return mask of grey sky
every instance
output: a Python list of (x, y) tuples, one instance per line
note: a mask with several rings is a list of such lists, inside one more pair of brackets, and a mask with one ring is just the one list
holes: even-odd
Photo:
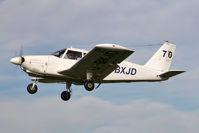
[[(199, 81), (198, 55), (199, 45), (197, 44), (199, 32), (198, 27), (199, 20), (198, 11), (199, 1), (195, 0), (176, 0), (172, 1), (164, 0), (127, 0), (123, 1), (115, 0), (86, 0), (82, 1), (74, 0), (19, 0), (15, 1), (11, 0), (0, 1), (0, 59), (1, 63), (0, 78), (0, 130), (3, 132), (26, 132), (31, 130), (33, 132), (58, 132), (62, 131), (77, 132), (94, 132), (98, 133), (109, 132), (136, 132), (140, 133), (145, 132), (189, 132), (196, 133), (199, 129), (197, 125), (198, 121), (199, 100), (198, 79)], [(187, 70), (187, 72), (168, 81), (160, 83), (141, 83), (119, 84), (108, 84), (102, 85), (99, 89), (89, 93), (85, 91), (83, 87), (73, 86), (73, 92), (72, 101), (66, 103), (62, 102), (59, 96), (61, 92), (65, 89), (64, 85), (55, 84), (51, 85), (47, 84), (38, 84), (39, 88), (38, 94), (31, 96), (26, 93), (26, 86), (30, 81), (28, 76), (8, 61), (15, 55), (16, 51), (19, 51), (20, 45), (23, 45), (25, 54), (48, 54), (59, 49), (71, 46), (90, 49), (99, 43), (116, 43), (130, 48), (136, 51), (128, 60), (142, 64), (146, 62), (160, 46), (148, 47), (133, 47), (137, 45), (164, 43), (165, 39), (177, 45), (177, 49), (173, 63), (172, 68)]]

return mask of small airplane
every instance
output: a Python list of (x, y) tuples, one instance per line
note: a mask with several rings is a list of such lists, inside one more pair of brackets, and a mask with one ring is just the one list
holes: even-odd
[(169, 70), (174, 54), (176, 47), (177, 46), (166, 41), (154, 55), (148, 60), (146, 64), (142, 65), (135, 64), (124, 60), (135, 51), (122, 46), (114, 44), (101, 44), (97, 45), (89, 52), (83, 49), (69, 48), (62, 49), (53, 53), (49, 55), (23, 56), (15, 57), (9, 61), (14, 64), (19, 65), (22, 70), (28, 74), (33, 82), (27, 86), (27, 90), (31, 95), (37, 92), (38, 88), (36, 84), (37, 82), (50, 83), (62, 83), (66, 84), (66, 90), (61, 93), (62, 100), (66, 101), (70, 99), (71, 95), (71, 84), (79, 85), (83, 85), (87, 91), (92, 91), (95, 87), (95, 83), (100, 84), (95, 88), (97, 88), (103, 83), (133, 82), (158, 82), (168, 80), (169, 78), (182, 73), (186, 71), (174, 70)]

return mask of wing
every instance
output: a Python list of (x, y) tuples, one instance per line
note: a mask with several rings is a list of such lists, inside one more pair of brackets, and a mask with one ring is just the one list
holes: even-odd
[(112, 44), (99, 44), (101, 45), (96, 45), (90, 52), (79, 61), (75, 64), (69, 69), (63, 71), (57, 72), (64, 75), (66, 75), (77, 78), (86, 79), (87, 72), (91, 72), (93, 76), (91, 77), (97, 82), (99, 82), (109, 74), (114, 71), (117, 67), (117, 64), (120, 63), (135, 51), (129, 49), (118, 45)]

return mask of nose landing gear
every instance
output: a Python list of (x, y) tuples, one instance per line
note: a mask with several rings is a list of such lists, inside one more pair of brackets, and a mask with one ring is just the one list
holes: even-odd
[(27, 91), (31, 94), (35, 94), (37, 92), (38, 88), (36, 84), (38, 81), (36, 78), (33, 83), (29, 84), (27, 87)]
[(27, 91), (31, 94), (35, 94), (36, 93), (38, 89), (37, 85), (34, 85), (33, 87), (33, 83), (29, 84), (27, 87)]

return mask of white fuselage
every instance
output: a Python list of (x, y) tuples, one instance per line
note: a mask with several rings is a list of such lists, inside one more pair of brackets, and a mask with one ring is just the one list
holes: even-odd
[[(22, 62), (21, 68), (27, 73), (31, 76), (43, 78), (41, 81), (48, 82), (62, 82), (73, 79), (73, 77), (65, 75), (58, 73), (58, 71), (66, 70), (71, 68), (78, 60), (59, 58), (55, 56), (51, 55), (46, 55), (48, 56), (24, 56), (25, 60), (23, 64)], [(144, 66), (139, 65), (126, 61), (124, 61), (117, 65), (119, 66), (119, 67), (107, 76), (104, 78), (102, 82), (106, 83), (115, 82), (130, 82), (149, 81), (160, 81), (163, 79), (162, 78), (158, 76), (158, 71), (154, 70), (151, 69)], [(78, 80), (80, 79), (75, 79)]]

